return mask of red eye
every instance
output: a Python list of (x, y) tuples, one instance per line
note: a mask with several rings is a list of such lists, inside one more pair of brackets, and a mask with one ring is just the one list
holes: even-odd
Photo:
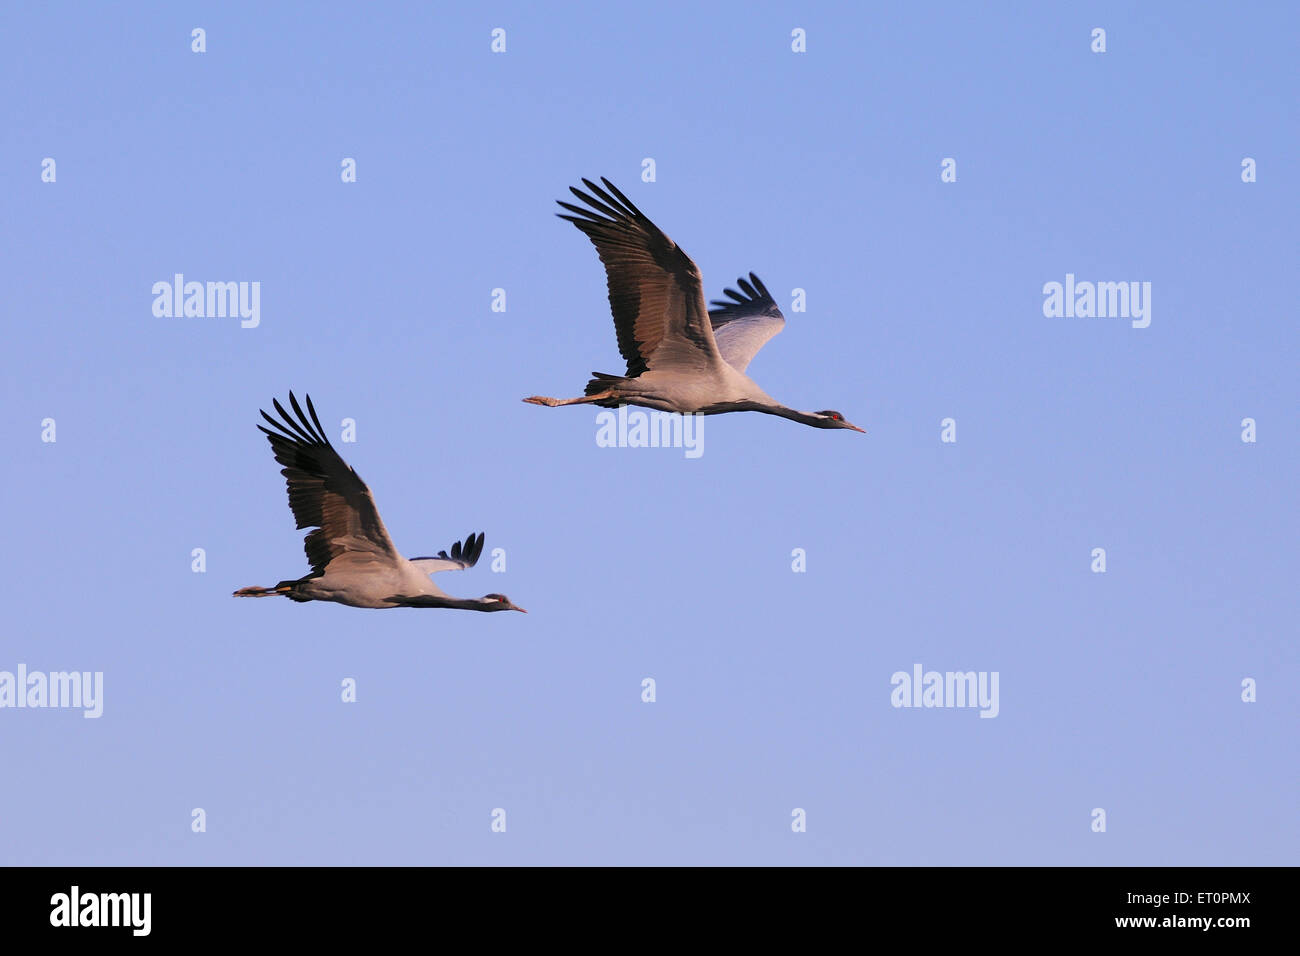
[(830, 416), (833, 420), (842, 420), (842, 416), (836, 413), (832, 412)]

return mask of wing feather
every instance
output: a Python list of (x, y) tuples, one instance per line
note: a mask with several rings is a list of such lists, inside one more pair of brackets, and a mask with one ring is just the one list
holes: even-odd
[(445, 550), (440, 552), (436, 557), (424, 557), (410, 558), (410, 562), (427, 575), (443, 571), (468, 569), (476, 564), (483, 550), (485, 536), (481, 532), (477, 534), (471, 533), (461, 542), (456, 542), (451, 546), (450, 554)]
[(277, 420), (262, 410), (261, 415), (275, 430), (257, 425), (267, 436), (286, 481), (290, 507), (298, 529), (313, 528), (305, 537), (304, 549), (314, 572), (321, 574), (330, 562), (347, 553), (365, 553), (392, 563), (398, 556), (380, 517), (369, 489), (356, 472), (346, 464), (329, 442), (309, 396), (305, 396), (307, 415), (291, 391), (289, 399), (294, 415), (289, 414), (277, 399), (273, 403), (282, 420)]
[(590, 194), (571, 186), (570, 191), (589, 208), (557, 201), (569, 214), (556, 214), (578, 227), (592, 241), (606, 270), (608, 294), (620, 351), (627, 363), (627, 377), (635, 377), (652, 368), (678, 367), (707, 368), (722, 362), (705, 306), (700, 273), (694, 262), (607, 179), (602, 178), (605, 190), (586, 179), (582, 179)]
[(723, 359), (736, 370), (743, 373), (756, 354), (767, 342), (784, 328), (785, 320), (775, 301), (759, 278), (751, 272), (748, 280), (741, 276), (737, 283), (741, 290), (725, 289), (724, 293), (731, 301), (713, 300), (709, 315), (715, 340)]

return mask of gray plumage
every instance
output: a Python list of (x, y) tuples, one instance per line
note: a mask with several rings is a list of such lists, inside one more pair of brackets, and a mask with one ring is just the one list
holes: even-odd
[(759, 350), (773, 337), (784, 329), (785, 319), (771, 295), (756, 275), (751, 272), (748, 281), (742, 277), (738, 281), (741, 293), (729, 288), (723, 291), (730, 301), (713, 300), (709, 315), (715, 341), (724, 360), (742, 374)]
[(303, 544), (312, 572), (303, 578), (283, 581), (272, 588), (246, 587), (233, 593), (239, 597), (285, 596), (295, 601), (330, 601), (363, 608), (419, 607), (459, 608), (482, 611), (525, 610), (512, 604), (504, 595), (495, 593), (479, 598), (457, 599), (443, 592), (429, 577), (434, 572), (472, 568), (483, 550), (484, 534), (473, 534), (434, 557), (407, 559), (398, 553), (382, 521), (369, 488), (329, 443), (309, 396), (305, 396), (306, 414), (291, 391), (288, 399), (295, 415), (290, 415), (276, 399), (273, 404), (281, 420), (260, 412), (271, 428), (257, 426), (267, 437), (286, 480), (290, 506), (299, 529), (311, 528)]
[(587, 206), (558, 201), (567, 214), (558, 214), (589, 237), (606, 269), (608, 292), (620, 352), (628, 364), (625, 376), (594, 372), (583, 397), (566, 399), (532, 396), (523, 401), (548, 406), (591, 404), (612, 408), (627, 403), (669, 412), (715, 414), (736, 411), (754, 411), (783, 417), (819, 428), (845, 428), (863, 432), (836, 411), (805, 412), (787, 407), (768, 395), (744, 373), (756, 353), (783, 328), (785, 320), (774, 300), (755, 274), (737, 281), (741, 291), (724, 290), (730, 301), (715, 301), (713, 310), (706, 309), (700, 273), (692, 259), (605, 178), (603, 189), (584, 178), (589, 194), (571, 186), (571, 192)]

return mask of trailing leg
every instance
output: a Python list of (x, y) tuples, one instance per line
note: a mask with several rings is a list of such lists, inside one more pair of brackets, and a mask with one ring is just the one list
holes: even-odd
[(607, 400), (616, 396), (613, 390), (607, 390), (600, 393), (566, 399), (559, 399), (541, 396), (531, 396), (523, 399), (523, 402), (553, 407), (576, 404), (593, 403)]
[(283, 595), (289, 595), (295, 582), (282, 582), (273, 588), (267, 588), (256, 586), (245, 587), (233, 592), (232, 596), (241, 597), (261, 597)]

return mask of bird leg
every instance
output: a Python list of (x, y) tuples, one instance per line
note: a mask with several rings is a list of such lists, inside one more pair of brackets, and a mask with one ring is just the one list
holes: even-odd
[(523, 402), (552, 407), (567, 405), (598, 402), (615, 397), (613, 389), (591, 395), (567, 399), (559, 399), (541, 396), (531, 396), (523, 399)]
[(291, 585), (278, 585), (274, 588), (267, 588), (256, 586), (245, 587), (233, 592), (233, 596), (240, 597), (258, 597), (271, 596), (289, 593), (292, 589)]

